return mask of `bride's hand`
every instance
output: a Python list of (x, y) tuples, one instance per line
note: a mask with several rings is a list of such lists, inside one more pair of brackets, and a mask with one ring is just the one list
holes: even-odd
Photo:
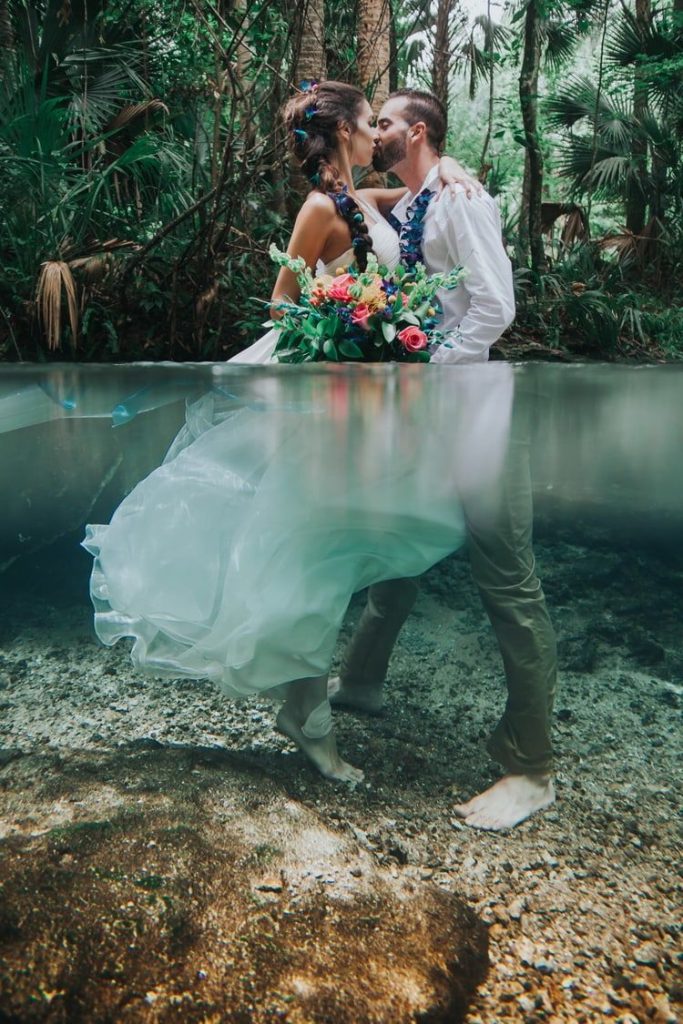
[(467, 198), (470, 199), (473, 193), (478, 196), (483, 192), (483, 187), (480, 182), (471, 176), (458, 161), (447, 155), (443, 155), (439, 163), (439, 177), (444, 187), (441, 194), (445, 193), (447, 187), (450, 191), (451, 196), (456, 197), (455, 186), (459, 185), (463, 187)]

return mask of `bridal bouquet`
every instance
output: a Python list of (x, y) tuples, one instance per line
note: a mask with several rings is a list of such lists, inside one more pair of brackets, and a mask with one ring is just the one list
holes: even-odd
[(443, 338), (435, 328), (439, 308), (435, 295), (440, 288), (456, 288), (466, 272), (459, 267), (449, 272), (429, 275), (420, 263), (409, 271), (400, 266), (389, 273), (370, 252), (365, 272), (354, 266), (338, 271), (336, 275), (314, 276), (303, 259), (291, 257), (271, 245), (270, 256), (278, 265), (287, 267), (296, 275), (301, 291), (299, 302), (285, 302), (278, 305), (283, 317), (268, 324), (280, 332), (273, 358), (280, 363), (297, 363), (313, 361), (355, 361), (370, 362), (387, 361), (426, 362), (430, 360), (429, 345)]

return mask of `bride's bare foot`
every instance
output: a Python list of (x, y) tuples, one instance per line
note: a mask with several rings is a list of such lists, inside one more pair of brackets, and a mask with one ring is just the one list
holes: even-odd
[(464, 820), (464, 824), (476, 828), (488, 830), (499, 830), (510, 829), (538, 811), (552, 804), (555, 800), (554, 786), (549, 775), (506, 775), (485, 791), (464, 804), (456, 805), (454, 809), (455, 814)]
[(290, 708), (285, 703), (278, 713), (276, 721), (278, 730), (293, 740), (312, 762), (322, 775), (332, 780), (353, 784), (361, 782), (364, 777), (364, 773), (346, 762), (339, 756), (333, 731), (320, 738), (309, 738), (302, 730), (302, 723), (297, 722)]
[(342, 709), (359, 710), (367, 714), (377, 716), (382, 714), (384, 703), (382, 683), (376, 686), (366, 685), (355, 687), (347, 683), (343, 684), (340, 677), (336, 676), (330, 678), (328, 682), (328, 698), (333, 706)]

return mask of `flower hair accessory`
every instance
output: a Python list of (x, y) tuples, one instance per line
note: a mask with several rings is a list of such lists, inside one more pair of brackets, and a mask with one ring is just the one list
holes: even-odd
[(314, 94), (318, 91), (319, 82), (314, 79), (305, 79), (300, 82), (299, 87), (300, 91), (306, 93), (310, 93)]

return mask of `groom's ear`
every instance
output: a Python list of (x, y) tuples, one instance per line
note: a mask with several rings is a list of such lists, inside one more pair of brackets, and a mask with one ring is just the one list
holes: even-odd
[(410, 126), (408, 134), (410, 141), (417, 142), (426, 138), (427, 130), (426, 125), (423, 121), (419, 121)]

